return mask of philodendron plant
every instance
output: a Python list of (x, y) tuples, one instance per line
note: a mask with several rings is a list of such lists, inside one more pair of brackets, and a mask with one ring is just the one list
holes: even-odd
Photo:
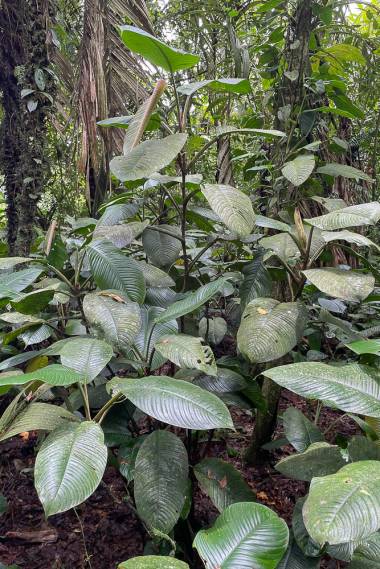
[[(1, 393), (16, 394), (0, 419), (0, 441), (26, 431), (40, 431), (44, 437), (38, 450), (34, 472), (36, 488), (47, 517), (66, 511), (85, 501), (100, 484), (108, 459), (117, 460), (135, 508), (153, 541), (154, 554), (124, 561), (121, 569), (183, 569), (196, 562), (179, 538), (176, 526), (191, 516), (192, 488), (197, 483), (221, 513), (212, 527), (197, 532), (193, 544), (207, 569), (233, 569), (318, 568), (323, 554), (351, 561), (350, 569), (375, 567), (379, 561), (380, 495), (380, 384), (377, 363), (380, 343), (369, 338), (377, 332), (331, 313), (357, 314), (380, 301), (372, 292), (379, 276), (370, 259), (357, 252), (357, 246), (377, 251), (375, 243), (348, 228), (373, 225), (380, 219), (379, 202), (348, 207), (324, 200), (329, 213), (302, 221), (296, 209), (294, 221), (255, 215), (250, 197), (235, 187), (212, 183), (194, 170), (221, 136), (267, 137), (282, 140), (284, 132), (223, 126), (197, 149), (187, 120), (194, 96), (203, 89), (239, 96), (250, 92), (247, 79), (221, 79), (177, 86), (175, 73), (198, 63), (198, 57), (175, 49), (135, 27), (124, 26), (120, 33), (127, 46), (170, 75), (176, 97), (176, 122), (170, 105), (158, 103), (166, 96), (166, 82), (161, 78), (152, 95), (133, 116), (109, 119), (100, 126), (125, 128), (124, 154), (111, 160), (111, 171), (126, 189), (102, 206), (100, 219), (69, 220), (59, 234), (53, 225), (35, 258), (0, 258), (0, 292), (2, 337), (0, 373)], [(314, 424), (297, 409), (288, 408), (283, 417), (286, 438), (297, 452), (276, 465), (282, 474), (311, 482), (309, 496), (296, 504), (290, 545), (287, 524), (270, 509), (256, 502), (255, 494), (233, 466), (217, 458), (203, 458), (197, 447), (198, 431), (233, 430), (230, 405), (265, 411), (266, 401), (255, 378), (262, 373), (266, 380), (351, 414), (365, 433), (342, 446), (328, 444), (318, 426), (319, 404)], [(301, 150), (297, 157), (279, 168), (278, 174), (296, 186), (305, 182), (315, 169), (316, 158)], [(360, 259), (361, 270), (321, 266), (336, 245)], [(212, 348), (237, 333), (237, 355), (216, 359)], [(337, 339), (328, 364), (323, 350), (326, 337)], [(349, 363), (338, 356), (347, 345)], [(324, 176), (323, 165), (314, 174)], [(142, 142), (145, 131), (154, 133)], [(331, 163), (327, 175), (335, 175)]]

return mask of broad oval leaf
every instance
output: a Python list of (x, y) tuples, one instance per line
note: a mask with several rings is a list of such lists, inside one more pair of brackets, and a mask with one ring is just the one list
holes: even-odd
[(32, 372), (14, 376), (6, 376), (0, 383), (0, 385), (22, 385), (34, 381), (40, 381), (52, 386), (68, 386), (77, 383), (83, 383), (84, 378), (84, 374), (73, 370), (58, 364), (53, 364)]
[(142, 239), (142, 244), (147, 255), (152, 264), (161, 267), (170, 267), (178, 258), (182, 250), (182, 245), (180, 239), (181, 235), (179, 227), (163, 224), (162, 225), (156, 226), (157, 230), (148, 228), (143, 232)]
[(255, 221), (255, 225), (259, 227), (268, 228), (278, 230), (284, 232), (288, 232), (291, 230), (291, 226), (279, 220), (274, 219), (259, 215), (256, 215)]
[(290, 444), (299, 452), (304, 452), (311, 444), (324, 441), (324, 437), (318, 427), (307, 418), (301, 411), (294, 407), (288, 407), (282, 417), (285, 435)]
[(313, 539), (318, 543), (322, 545), (326, 543), (333, 545), (366, 538), (380, 528), (380, 461), (362, 461), (347, 465), (335, 474), (319, 478), (314, 478), (311, 484), (309, 494), (303, 508), (303, 516), (306, 528)]
[(20, 313), (25, 314), (36, 314), (45, 308), (53, 298), (55, 293), (53, 289), (41, 289), (19, 296), (15, 299), (10, 301), (11, 307)]
[(157, 419), (172, 425), (184, 428), (200, 430), (219, 428), (234, 428), (228, 409), (218, 397), (190, 383), (164, 376), (151, 376), (136, 380), (129, 378), (114, 378), (107, 384), (113, 392), (119, 392), (126, 396), (135, 405), (147, 414)]
[(212, 528), (198, 532), (193, 544), (204, 562), (207, 569), (252, 569), (276, 569), (288, 546), (289, 534), (286, 523), (267, 507), (258, 504), (242, 502), (231, 505), (219, 516)]
[(216, 376), (217, 370), (214, 355), (211, 348), (207, 345), (204, 345), (201, 338), (183, 334), (175, 334), (162, 336), (155, 345), (155, 349), (165, 358), (182, 368), (197, 369), (207, 374)]
[(113, 350), (111, 346), (104, 341), (95, 338), (87, 337), (79, 337), (77, 338), (70, 338), (52, 345), (45, 352), (45, 354), (60, 356), (62, 365), (66, 367), (74, 370), (82, 376), (88, 382), (94, 380), (104, 368), (113, 356)]
[(220, 218), (227, 227), (241, 237), (247, 237), (252, 232), (255, 222), (255, 215), (253, 210), (251, 201), (248, 196), (236, 188), (227, 185), (215, 184), (205, 184), (202, 188), (202, 192), (207, 200), (212, 209)]
[(182, 441), (174, 434), (168, 431), (158, 430), (149, 435), (142, 444), (138, 452), (135, 463), (134, 486), (134, 496), (138, 513), (142, 520), (150, 527), (167, 534), (172, 530), (179, 518), (186, 498), (188, 474), (188, 463), (187, 452)]
[(321, 476), (325, 476), (336, 472), (346, 464), (341, 454), (340, 447), (323, 442), (317, 442), (310, 445), (305, 452), (298, 454), (294, 454), (286, 457), (276, 464), (276, 469), (287, 477), (310, 482), (314, 477)]
[(162, 323), (157, 323), (156, 319), (160, 314), (164, 312), (164, 309), (159, 307), (149, 307), (141, 309), (142, 324), (141, 329), (137, 337), (135, 338), (134, 343), (145, 357), (146, 361), (151, 361), (150, 366), (151, 371), (153, 371), (165, 363), (166, 359), (157, 352), (154, 347), (157, 342), (165, 335), (178, 333), (178, 324), (176, 320), (172, 320)]
[(307, 315), (306, 309), (301, 303), (282, 303), (270, 298), (258, 298), (251, 301), (247, 306), (243, 314), (237, 337), (238, 349), (251, 362), (263, 363), (278, 359), (288, 353), (297, 343), (301, 337), (306, 323)]
[(35, 484), (38, 495), (47, 517), (71, 509), (86, 500), (95, 490), (101, 481), (107, 462), (107, 448), (104, 443), (104, 436), (101, 427), (92, 421), (86, 421), (76, 425), (65, 425), (57, 428), (49, 435), (42, 445), (37, 455), (35, 466)]
[(174, 72), (180, 70), (191, 68), (199, 62), (199, 56), (182, 51), (171, 47), (159, 39), (139, 28), (128, 25), (120, 26), (120, 35), (125, 45), (132, 51), (142, 56), (151, 63), (169, 72)]
[(380, 219), (380, 203), (376, 201), (373, 202), (345, 207), (332, 211), (327, 214), (318, 217), (306, 219), (303, 221), (322, 230), (331, 231), (338, 229), (345, 229), (349, 227), (372, 225), (376, 224)]
[(341, 176), (344, 177), (357, 180), (365, 180), (369, 182), (374, 181), (369, 175), (358, 169), (351, 166), (345, 164), (335, 163), (330, 163), (318, 168), (316, 173), (323, 174), (335, 177)]
[(207, 80), (186, 84), (178, 87), (178, 92), (189, 97), (199, 90), (206, 87), (212, 91), (239, 94), (247, 94), (251, 92), (251, 87), (249, 81), (243, 78), (221, 78), (213, 80)]
[(175, 282), (166, 272), (155, 266), (149, 263), (142, 261), (136, 261), (144, 276), (146, 283), (147, 287), (159, 287), (157, 288), (171, 287), (175, 286)]
[(36, 402), (30, 404), (15, 417), (11, 423), (7, 423), (5, 427), (1, 429), (0, 438), (0, 442), (24, 432), (35, 431), (52, 431), (61, 425), (67, 424), (67, 422), (78, 422), (78, 418), (70, 412), (62, 407), (45, 403)]
[(108, 226), (114, 226), (124, 221), (129, 218), (134, 216), (137, 212), (139, 208), (139, 203), (135, 202), (128, 203), (114, 204), (107, 207), (98, 222), (97, 222), (95, 230), (101, 227)]
[(188, 564), (176, 559), (172, 557), (158, 556), (143, 556), (139, 557), (136, 557), (122, 563), (118, 567), (118, 569), (189, 569)]
[(100, 240), (105, 239), (111, 242), (116, 247), (119, 249), (123, 248), (131, 244), (144, 230), (149, 225), (149, 221), (145, 221), (141, 222), (132, 222), (127, 224), (111, 225), (101, 225), (96, 227), (93, 234), (94, 240)]
[(14, 298), (15, 295), (34, 283), (37, 278), (39, 277), (42, 272), (41, 268), (36, 268), (32, 267), (32, 268), (25, 269), (18, 271), (1, 275), (0, 292), (0, 299), (5, 298)]
[(281, 233), (267, 237), (262, 238), (260, 241), (260, 246), (267, 250), (273, 251), (274, 254), (284, 261), (288, 262), (290, 258), (291, 259), (298, 259), (301, 255), (300, 249), (292, 238), (289, 233)]
[(233, 503), (242, 502), (251, 502), (255, 501), (255, 494), (246, 483), (238, 470), (232, 464), (216, 458), (207, 458), (198, 463), (194, 468), (194, 473), (203, 492), (208, 495), (215, 506), (221, 512)]
[(221, 317), (217, 317), (209, 318), (203, 317), (199, 322), (199, 335), (212, 345), (215, 346), (221, 343), (226, 334), (228, 329), (226, 320)]
[(322, 232), (321, 236), (326, 243), (341, 240), (349, 242), (359, 246), (373, 247), (379, 250), (380, 249), (378, 245), (363, 235), (356, 233), (344, 230), (340, 231), (332, 232), (326, 231)]
[(222, 291), (224, 286), (226, 283), (226, 278), (221, 278), (202, 286), (195, 291), (189, 293), (182, 299), (170, 305), (165, 311), (156, 318), (156, 322), (164, 322), (179, 318), (189, 313), (193, 312), (202, 306), (218, 293)]
[(104, 289), (113, 289), (125, 292), (131, 300), (142, 303), (145, 297), (145, 280), (142, 272), (136, 262), (122, 254), (111, 242), (104, 240), (90, 242), (87, 248), (87, 253), (94, 279), (99, 288)]
[(284, 177), (288, 180), (295, 186), (299, 186), (305, 182), (309, 178), (313, 171), (315, 167), (315, 159), (313, 155), (302, 155), (297, 157), (293, 160), (284, 164), (281, 171)]
[(110, 163), (111, 171), (121, 182), (138, 180), (145, 178), (167, 166), (173, 161), (182, 149), (187, 140), (187, 135), (181, 133), (173, 134), (161, 139), (152, 139), (144, 141), (136, 146), (125, 156), (118, 156), (113, 158)]
[(380, 418), (380, 378), (377, 370), (368, 366), (356, 364), (349, 364), (341, 366), (335, 366), (317, 362), (304, 362), (280, 366), (264, 371), (263, 374), (282, 386), (306, 398), (322, 400), (327, 405), (338, 408), (344, 411), (367, 415), (371, 417)]
[(270, 294), (272, 289), (272, 281), (269, 273), (263, 261), (263, 255), (260, 251), (256, 256), (253, 261), (244, 266), (242, 273), (243, 273), (244, 278), (239, 291), (243, 310), (251, 300), (260, 297), (264, 297)]
[(86, 295), (83, 302), (83, 310), (89, 325), (110, 344), (114, 347), (114, 349), (123, 353), (127, 353), (140, 331), (142, 322), (141, 317), (141, 311), (138, 304), (130, 301), (125, 297), (115, 294), (110, 293), (109, 295), (92, 293)]
[(335, 268), (328, 267), (328, 268), (311, 269), (303, 271), (304, 274), (309, 281), (321, 291), (330, 296), (349, 301), (355, 302), (359, 302), (365, 299), (373, 291), (375, 284), (375, 279), (372, 275)]

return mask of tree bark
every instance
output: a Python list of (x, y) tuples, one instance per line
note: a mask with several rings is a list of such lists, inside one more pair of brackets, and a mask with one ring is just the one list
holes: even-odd
[(49, 63), (47, 42), (48, 24), (50, 17), (48, 0), (2, 0), (0, 12), (0, 86), (3, 96), (4, 115), (1, 127), (2, 146), (0, 158), (0, 165), (4, 175), (7, 204), (8, 228), (7, 234), (9, 254), (25, 256), (29, 254), (34, 237), (34, 229), (38, 201), (42, 195), (48, 170), (48, 163), (45, 157), (45, 146), (47, 139), (47, 118), (50, 114), (54, 92), (54, 80), (47, 70)]

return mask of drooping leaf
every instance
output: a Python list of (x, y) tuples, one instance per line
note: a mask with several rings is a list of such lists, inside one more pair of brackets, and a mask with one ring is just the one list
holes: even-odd
[(263, 363), (278, 359), (290, 351), (298, 342), (303, 332), (307, 317), (306, 309), (301, 303), (282, 303), (270, 298), (257, 298), (248, 303), (243, 314), (237, 337), (238, 349), (251, 362)]
[(118, 567), (118, 569), (189, 569), (188, 564), (176, 559), (172, 557), (158, 556), (143, 556), (139, 557), (136, 557), (122, 563)]
[(62, 407), (45, 403), (36, 402), (29, 405), (17, 415), (11, 422), (6, 424), (5, 428), (1, 428), (0, 441), (6, 440), (23, 432), (36, 431), (40, 430), (45, 431), (52, 431), (61, 425), (67, 424), (67, 422), (77, 422), (78, 418), (74, 415)]
[(16, 294), (22, 291), (35, 282), (42, 272), (41, 268), (33, 268), (24, 269), (19, 271), (4, 274), (1, 276), (0, 291), (0, 299), (5, 298), (14, 298)]
[(87, 337), (79, 337), (77, 338), (70, 338), (52, 345), (45, 352), (45, 354), (60, 356), (62, 365), (66, 367), (74, 370), (83, 377), (86, 382), (92, 381), (102, 371), (113, 356), (113, 351), (111, 346), (104, 341), (95, 338)]
[(132, 51), (142, 56), (151, 63), (169, 72), (173, 72), (190, 68), (197, 64), (199, 60), (199, 56), (182, 51), (171, 47), (159, 39), (141, 29), (132, 26), (126, 25), (120, 27), (120, 35), (125, 45)]
[(220, 218), (227, 227), (241, 237), (246, 237), (252, 232), (255, 221), (255, 215), (253, 210), (251, 201), (248, 196), (236, 188), (227, 185), (215, 184), (205, 184), (202, 188), (202, 192), (207, 200), (212, 209)]
[(380, 354), (380, 339), (372, 339), (364, 338), (366, 339), (357, 340), (345, 345), (354, 352), (359, 355), (368, 354), (373, 354), (377, 355)]
[[(38, 344), (48, 339), (52, 336), (52, 328), (46, 324), (42, 324), (41, 326), (37, 326), (29, 327), (24, 331), (23, 331), (18, 335), (16, 329), (11, 333), (13, 337), (18, 337), (25, 343), (25, 348), (32, 345)], [(12, 337), (7, 340), (12, 341)]]
[(132, 222), (127, 224), (111, 225), (101, 225), (96, 227), (93, 236), (94, 240), (100, 240), (105, 239), (111, 242), (116, 247), (120, 249), (125, 247), (131, 244), (144, 230), (149, 225), (149, 221), (145, 221), (141, 222)]
[(198, 463), (194, 468), (194, 473), (203, 492), (208, 495), (213, 503), (217, 508), (221, 512), (233, 503), (242, 502), (250, 502), (255, 501), (255, 494), (243, 479), (239, 471), (234, 468), (234, 466), (222, 460), (215, 458), (207, 458)]
[(20, 264), (23, 264), (28, 263), (32, 261), (32, 258), (26, 257), (1, 257), (0, 260), (0, 270), (9, 270)]
[(348, 364), (341, 366), (335, 366), (317, 362), (303, 362), (281, 366), (264, 371), (263, 374), (282, 386), (308, 399), (320, 399), (327, 405), (338, 408), (344, 411), (366, 415), (380, 419), (380, 378), (377, 370), (368, 366), (356, 364)]
[(323, 240), (327, 243), (340, 240), (346, 241), (355, 245), (360, 246), (372, 247), (378, 249), (380, 249), (378, 245), (366, 237), (360, 234), (344, 230), (343, 231), (331, 232), (323, 231), (322, 236)]
[(139, 203), (137, 202), (114, 204), (107, 207), (98, 222), (97, 221), (96, 229), (106, 226), (113, 226), (118, 224), (122, 222), (135, 215), (139, 208)]
[(162, 323), (157, 323), (156, 320), (164, 311), (164, 309), (159, 307), (141, 308), (142, 325), (139, 333), (133, 341), (148, 362), (152, 358), (150, 367), (151, 371), (156, 369), (165, 363), (166, 358), (162, 356), (154, 348), (155, 344), (165, 335), (178, 333), (178, 324), (175, 319)]
[(42, 289), (27, 293), (19, 296), (15, 299), (10, 301), (11, 306), (17, 311), (24, 314), (36, 314), (45, 308), (54, 297), (54, 290), (48, 289)]
[(294, 186), (300, 186), (309, 178), (313, 171), (315, 167), (315, 159), (313, 155), (300, 155), (293, 160), (284, 164), (281, 171), (284, 177), (291, 182)]
[(213, 352), (209, 346), (203, 344), (201, 338), (182, 334), (166, 335), (161, 337), (155, 344), (155, 349), (164, 357), (180, 367), (192, 369), (198, 369), (210, 375), (216, 375), (216, 365)]
[(292, 541), (287, 550), (277, 569), (319, 569), (320, 565), (320, 558), (316, 557), (306, 557), (295, 541)]
[(243, 78), (219, 78), (221, 79), (207, 80), (186, 84), (178, 87), (178, 92), (184, 95), (189, 96), (193, 95), (197, 91), (206, 87), (212, 91), (239, 94), (248, 94), (251, 90), (250, 84), (248, 80)]
[(318, 427), (307, 418), (301, 411), (294, 407), (289, 407), (282, 416), (285, 434), (286, 438), (295, 449), (300, 452), (304, 452), (311, 444), (324, 441), (324, 437)]
[(134, 483), (134, 495), (138, 514), (148, 526), (167, 534), (171, 531), (178, 520), (186, 498), (188, 473), (188, 463), (187, 452), (181, 440), (175, 435), (169, 431), (157, 430), (149, 435), (142, 444), (136, 457)]
[(101, 481), (107, 462), (107, 448), (104, 443), (104, 436), (101, 427), (92, 421), (86, 421), (76, 425), (70, 424), (59, 427), (52, 432), (43, 443), (37, 455), (35, 466), (35, 485), (39, 498), (43, 505), (46, 516), (52, 515), (69, 510), (86, 500), (95, 490)]
[(307, 279), (320, 290), (330, 296), (349, 301), (355, 302), (359, 302), (363, 300), (373, 291), (375, 284), (375, 278), (369, 274), (362, 273), (335, 268), (328, 267), (326, 268), (311, 269), (303, 271)]
[(348, 165), (337, 163), (330, 163), (317, 169), (317, 173), (324, 174), (335, 177), (341, 176), (347, 178), (358, 180), (364, 180), (370, 182), (374, 181), (369, 175), (358, 169)]
[(32, 350), (34, 351), (29, 351), (21, 353), (11, 357), (4, 360), (0, 363), (0, 371), (2, 371), (16, 366), (26, 362), (42, 353), (41, 351), (37, 350)]
[(276, 464), (276, 469), (282, 474), (287, 477), (310, 482), (314, 477), (321, 476), (325, 476), (336, 472), (346, 464), (343, 458), (339, 447), (323, 442), (317, 442), (310, 445), (303, 453), (289, 455)]
[(228, 328), (227, 323), (225, 319), (221, 317), (217, 317), (209, 318), (203, 317), (199, 322), (199, 335), (207, 342), (214, 346), (220, 344), (227, 333)]
[(256, 215), (255, 221), (255, 225), (259, 227), (274, 229), (284, 232), (288, 232), (291, 230), (291, 226), (279, 220), (274, 219), (259, 215)]
[(222, 287), (226, 284), (226, 279), (222, 277), (214, 281), (202, 286), (195, 291), (187, 294), (185, 298), (170, 305), (162, 314), (157, 317), (156, 322), (161, 323), (175, 319), (195, 311), (201, 307), (220, 291), (221, 293)]
[(244, 280), (240, 286), (240, 290), (239, 291), (243, 310), (249, 302), (254, 299), (260, 297), (265, 297), (271, 293), (272, 287), (272, 281), (269, 273), (263, 261), (263, 255), (260, 251), (256, 256), (253, 261), (244, 266), (243, 271)]
[(212, 528), (198, 532), (193, 544), (204, 561), (207, 569), (235, 569), (239, 568), (276, 569), (288, 546), (289, 534), (286, 523), (267, 507), (253, 503), (243, 503), (231, 504), (218, 518)]
[(326, 231), (332, 231), (338, 229), (345, 229), (349, 227), (372, 225), (376, 224), (380, 219), (380, 202), (372, 202), (370, 203), (356, 205), (340, 208), (318, 217), (306, 219), (304, 221), (309, 224)]
[(322, 545), (326, 543), (333, 545), (366, 538), (380, 528), (380, 461), (362, 461), (344, 466), (340, 471), (335, 474), (313, 479), (308, 497), (303, 508), (303, 515), (306, 528), (313, 539), (318, 543)]
[(126, 354), (129, 350), (141, 329), (141, 311), (139, 305), (135, 302), (128, 301), (128, 297), (116, 293), (108, 295), (91, 293), (86, 295), (83, 302), (83, 310), (89, 325), (116, 350)]
[(136, 261), (145, 278), (146, 284), (149, 287), (157, 287), (161, 288), (166, 287), (171, 287), (175, 286), (175, 282), (166, 272), (155, 266), (149, 263), (142, 261)]
[(147, 140), (139, 144), (135, 147), (125, 156), (118, 156), (113, 158), (110, 163), (110, 168), (115, 177), (122, 182), (138, 180), (145, 178), (167, 166), (173, 161), (184, 146), (187, 140), (187, 135), (181, 133), (173, 134), (161, 139), (153, 139)]
[(53, 386), (68, 386), (74, 383), (83, 382), (84, 376), (83, 374), (58, 364), (53, 364), (31, 372), (21, 375), (4, 377), (3, 381), (1, 381), (1, 384), (6, 385), (23, 385), (32, 381), (41, 381)]
[(122, 254), (110, 241), (92, 241), (87, 248), (87, 253), (95, 282), (102, 289), (113, 289), (125, 292), (131, 300), (142, 303), (145, 297), (145, 279), (138, 265), (131, 259)]
[(182, 245), (180, 240), (181, 234), (179, 228), (175, 226), (163, 224), (157, 227), (157, 231), (153, 229), (146, 229), (142, 236), (142, 243), (145, 251), (151, 263), (156, 266), (164, 268), (166, 267), (170, 267), (178, 258), (182, 249)]
[(232, 421), (228, 410), (222, 401), (216, 396), (190, 383), (164, 376), (151, 376), (136, 380), (129, 378), (114, 378), (108, 383), (109, 389), (115, 392), (120, 392), (131, 400), (133, 404), (149, 415), (159, 420), (178, 427), (202, 430), (217, 428), (233, 428)]
[(227, 368), (218, 367), (217, 368), (217, 373), (216, 377), (202, 374), (194, 380), (194, 383), (200, 387), (209, 391), (217, 393), (224, 393), (242, 391), (248, 387), (248, 381), (243, 376), (236, 372)]

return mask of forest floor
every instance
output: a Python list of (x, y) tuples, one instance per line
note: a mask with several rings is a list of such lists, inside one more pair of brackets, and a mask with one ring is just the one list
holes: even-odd
[[(46, 521), (33, 484), (33, 468), (37, 436), (33, 432), (28, 436), (17, 437), (0, 445), (0, 493), (4, 494), (8, 502), (8, 511), (0, 517), (0, 562), (7, 564), (17, 564), (23, 569), (116, 569), (118, 563), (143, 553), (144, 546), (148, 539), (147, 533), (135, 514), (132, 504), (127, 500), (124, 480), (114, 467), (108, 467), (103, 482), (94, 494), (83, 504), (71, 511), (53, 516)], [(290, 524), (295, 501), (306, 494), (308, 484), (287, 479), (275, 470), (274, 464), (293, 450), (288, 446), (272, 451), (264, 464), (253, 467), (244, 466), (242, 455), (248, 443), (254, 423), (250, 411), (232, 410), (236, 433), (221, 435), (209, 443), (200, 443), (198, 448), (201, 455), (219, 457), (234, 464), (242, 473), (247, 482), (256, 493), (258, 501), (274, 510)], [(212, 524), (218, 513), (206, 496), (198, 489), (195, 494), (192, 526), (205, 527)], [(295, 406), (312, 417), (311, 405), (289, 392), (284, 390), (280, 405), (280, 412), (291, 406)], [(357, 425), (345, 416), (331, 432), (330, 443), (338, 434), (346, 437), (357, 433)], [(324, 432), (339, 416), (339, 412), (324, 408), (321, 413), (319, 425)], [(327, 558), (322, 562), (321, 569), (337, 569), (347, 566)], [(190, 563), (192, 569), (199, 569), (195, 557)], [(277, 428), (276, 437), (281, 437), (281, 428)]]

